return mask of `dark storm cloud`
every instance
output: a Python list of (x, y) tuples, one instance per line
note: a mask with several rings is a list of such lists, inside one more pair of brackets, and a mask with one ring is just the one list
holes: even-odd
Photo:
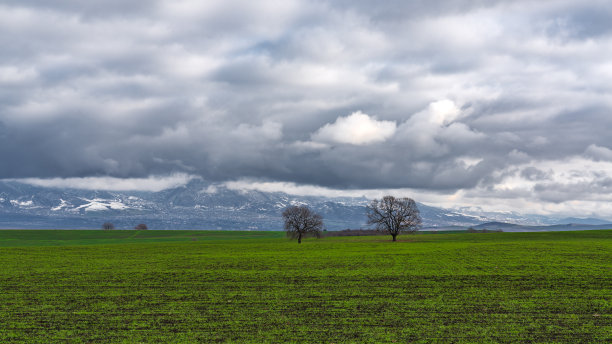
[[(0, 154), (0, 178), (33, 178), (105, 176), (131, 178), (186, 173), (217, 181), (248, 179), (291, 182), (345, 189), (408, 188), (446, 192), (475, 189), (474, 194), (529, 195), (556, 203), (558, 193), (547, 193), (549, 189), (566, 190), (565, 197), (583, 183), (601, 186), (611, 172), (608, 165), (612, 140), (607, 128), (612, 127), (611, 6), (606, 2), (550, 1), (538, 3), (515, 1), (393, 1), (375, 5), (365, 1), (164, 1), (148, 2), (66, 1), (5, 1), (0, 7)], [(604, 176), (583, 175), (578, 183), (572, 175), (550, 173), (578, 157), (597, 163)], [(531, 186), (517, 190), (516, 178)], [(360, 111), (363, 117), (342, 120)]]

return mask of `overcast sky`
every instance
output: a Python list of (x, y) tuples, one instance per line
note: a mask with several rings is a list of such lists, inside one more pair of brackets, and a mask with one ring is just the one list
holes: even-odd
[(479, 206), (488, 210), (612, 217), (612, 4), (608, 1), (496, 1), (474, 0), (412, 1), (184, 0), (153, 1), (3, 0), (0, 5), (0, 178), (63, 186), (156, 189), (179, 184), (196, 177), (236, 187), (311, 194), (376, 196), (390, 192), (430, 204), (450, 207)]

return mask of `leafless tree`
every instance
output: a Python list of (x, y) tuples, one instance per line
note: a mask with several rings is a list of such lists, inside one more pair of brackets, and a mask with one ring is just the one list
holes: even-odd
[(107, 230), (111, 230), (115, 229), (115, 227), (112, 223), (108, 222), (106, 222), (102, 225), (102, 229)]
[(147, 230), (148, 228), (146, 224), (141, 223), (134, 227), (135, 230)]
[(420, 228), (422, 223), (419, 211), (415, 201), (409, 198), (396, 198), (392, 196), (386, 196), (379, 200), (373, 200), (367, 207), (368, 224), (375, 225), (377, 230), (386, 231), (392, 236), (392, 240), (396, 242), (396, 237), (402, 232), (408, 232), (412, 233), (416, 231)]
[(297, 238), (300, 244), (302, 237), (309, 236), (313, 236), (320, 237), (323, 226), (322, 216), (316, 213), (306, 206), (290, 206), (283, 211), (282, 215), (284, 219), (284, 227), (287, 232), (287, 235), (293, 238)]

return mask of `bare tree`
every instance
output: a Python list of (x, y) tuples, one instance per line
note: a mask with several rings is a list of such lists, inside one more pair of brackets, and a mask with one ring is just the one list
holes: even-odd
[(282, 215), (284, 219), (284, 227), (287, 232), (287, 235), (293, 238), (297, 238), (300, 244), (302, 237), (309, 236), (313, 236), (320, 237), (323, 226), (322, 216), (316, 213), (306, 206), (290, 206), (283, 211)]
[(106, 222), (102, 225), (102, 229), (107, 230), (111, 230), (115, 229), (115, 227), (112, 223), (108, 222)]
[(416, 231), (420, 228), (422, 223), (419, 211), (415, 201), (409, 198), (396, 198), (392, 196), (386, 196), (379, 200), (373, 200), (366, 208), (367, 210), (368, 224), (375, 225), (377, 230), (386, 231), (393, 237), (392, 241), (396, 241), (396, 237), (402, 232), (408, 232), (412, 233)]
[(148, 228), (146, 224), (142, 223), (134, 227), (135, 230), (147, 230)]

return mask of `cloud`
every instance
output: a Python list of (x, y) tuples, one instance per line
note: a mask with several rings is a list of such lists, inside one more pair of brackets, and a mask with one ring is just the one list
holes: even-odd
[[(407, 189), (354, 189), (348, 190), (328, 188), (315, 185), (299, 184), (288, 182), (264, 182), (246, 179), (225, 182), (221, 184), (231, 190), (255, 190), (265, 192), (283, 192), (291, 195), (308, 196), (343, 197), (363, 198), (361, 197), (370, 198), (380, 198), (389, 194), (411, 196), (416, 194), (419, 195), (418, 191)], [(432, 199), (430, 194), (427, 200)]]
[(334, 123), (329, 123), (320, 128), (317, 132), (312, 135), (312, 139), (316, 141), (342, 143), (346, 143), (356, 145), (361, 145), (382, 142), (393, 136), (396, 130), (396, 123), (391, 121), (379, 121), (372, 117), (359, 111), (345, 117), (338, 117)]
[(444, 156), (451, 152), (451, 145), (473, 145), (474, 143), (483, 139), (484, 135), (476, 132), (464, 123), (458, 121), (462, 115), (462, 113), (458, 106), (451, 100), (445, 99), (430, 103), (427, 108), (413, 115), (406, 121), (399, 126), (398, 131), (397, 139), (412, 146), (416, 156)]
[(415, 125), (420, 126), (442, 127), (447, 125), (454, 121), (460, 114), (460, 110), (452, 100), (445, 99), (430, 103), (427, 109), (418, 113), (411, 117), (407, 124), (409, 126)]
[(530, 166), (525, 168), (521, 171), (520, 176), (525, 179), (531, 181), (536, 181), (545, 180), (551, 178), (552, 172), (546, 172), (532, 166)]
[(185, 185), (191, 180), (197, 177), (184, 174), (176, 174), (168, 176), (153, 176), (146, 178), (125, 178), (103, 177), (64, 178), (56, 178), (46, 179), (34, 178), (12, 179), (19, 182), (37, 186), (53, 188), (69, 188), (89, 190), (126, 191), (151, 191), (155, 192), (171, 188), (174, 188)]
[(599, 146), (595, 144), (590, 144), (586, 149), (584, 153), (586, 157), (590, 157), (596, 161), (612, 161), (612, 150), (606, 147)]
[[(182, 173), (217, 182), (244, 180), (314, 186), (334, 190), (413, 190), (421, 197), (438, 202), (474, 203), (494, 198), (509, 208), (577, 211), (568, 204), (576, 201), (603, 210), (578, 189), (603, 182), (612, 172), (602, 164), (611, 161), (610, 146), (612, 75), (612, 6), (606, 1), (553, 0), (535, 4), (528, 1), (391, 1), (375, 5), (367, 1), (222, 1), (160, 0), (146, 5), (123, 1), (6, 1), (0, 5), (0, 126), (0, 178), (59, 180), (103, 177), (131, 180)], [(581, 171), (586, 160), (599, 173), (579, 181), (565, 167)], [(545, 189), (565, 190), (561, 196), (544, 197)]]
[[(497, 180), (493, 183), (488, 185), (483, 184), (467, 192), (468, 197), (489, 198), (516, 199), (521, 198), (544, 203), (549, 202), (557, 204), (579, 202), (607, 201), (612, 200), (610, 193), (612, 186), (612, 162), (606, 161), (595, 161), (582, 157), (577, 156), (563, 160), (531, 161), (511, 166), (499, 171)], [(589, 212), (588, 208), (582, 211)]]

